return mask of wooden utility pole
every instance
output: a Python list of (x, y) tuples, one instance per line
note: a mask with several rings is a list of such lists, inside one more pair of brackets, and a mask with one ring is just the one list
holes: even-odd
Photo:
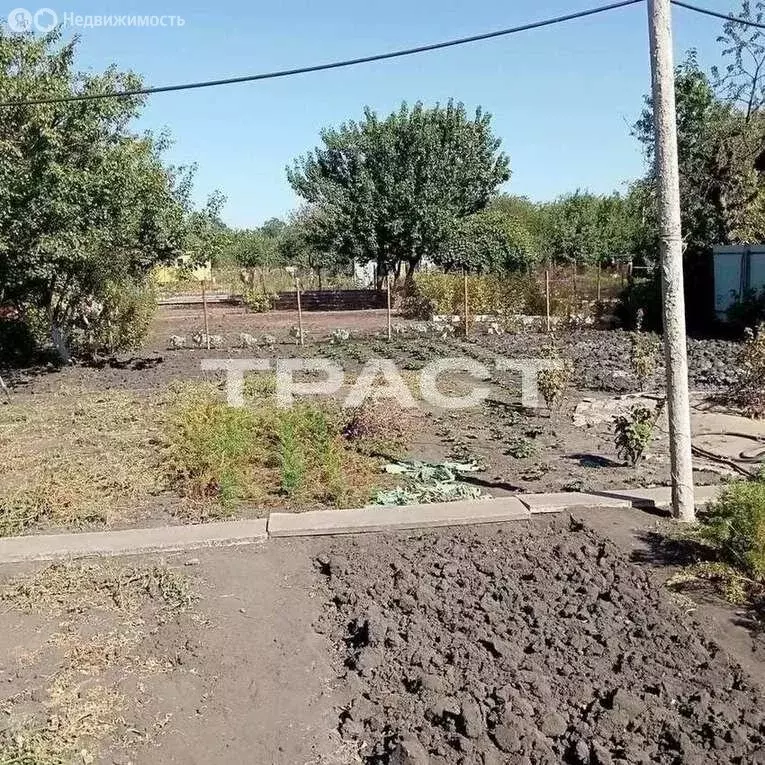
[(695, 522), (692, 456), (683, 265), (674, 71), (671, 23), (671, 0), (648, 0), (656, 168), (659, 212), (660, 247), (667, 399), (668, 408), (673, 507), (675, 518), (685, 522)]

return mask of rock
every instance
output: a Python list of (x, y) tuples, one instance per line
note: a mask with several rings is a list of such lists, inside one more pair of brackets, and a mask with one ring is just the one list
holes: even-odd
[(568, 726), (566, 721), (561, 715), (556, 712), (552, 712), (543, 717), (540, 725), (540, 729), (543, 734), (551, 738), (556, 738), (562, 736), (566, 733)]
[(521, 746), (520, 737), (516, 729), (505, 725), (500, 725), (495, 727), (491, 734), (498, 748), (505, 753), (511, 753), (520, 752)]
[(395, 746), (388, 760), (390, 765), (430, 765), (430, 759), (425, 749), (419, 741), (413, 737), (408, 737), (400, 740)]
[(471, 738), (477, 738), (483, 733), (484, 727), (482, 714), (480, 708), (476, 702), (471, 699), (462, 702), (460, 714), (457, 719), (459, 726), (466, 737)]

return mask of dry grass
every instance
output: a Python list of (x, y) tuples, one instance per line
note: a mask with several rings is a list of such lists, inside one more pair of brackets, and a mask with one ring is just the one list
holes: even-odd
[[(10, 581), (1, 592), (2, 600), (24, 613), (68, 614), (68, 620), (38, 649), (21, 658), (19, 671), (46, 680), (41, 693), (30, 686), (1, 703), (6, 725), (0, 732), (0, 765), (53, 765), (97, 762), (99, 745), (123, 727), (133, 701), (120, 691), (120, 682), (131, 676), (140, 678), (172, 669), (172, 661), (166, 657), (142, 654), (141, 647), (146, 636), (172, 613), (188, 608), (192, 600), (190, 584), (184, 575), (164, 566), (127, 567), (114, 563), (96, 564), (57, 564)], [(113, 628), (93, 632), (93, 622), (111, 624)]]
[(136, 610), (150, 600), (169, 610), (179, 610), (189, 607), (193, 599), (188, 579), (169, 567), (158, 565), (147, 567), (123, 567), (102, 563), (81, 564), (55, 563), (33, 574), (17, 577), (0, 590), (0, 599), (25, 612), (46, 612), (81, 613), (90, 609), (126, 611)]
[(0, 475), (4, 476), (0, 490), (0, 536), (22, 533), (29, 529), (53, 526), (82, 527), (109, 523), (128, 517), (140, 498), (157, 492), (161, 478), (157, 465), (158, 409), (160, 401), (115, 391), (99, 393), (63, 389), (44, 397), (16, 398), (4, 409), (0, 429)]

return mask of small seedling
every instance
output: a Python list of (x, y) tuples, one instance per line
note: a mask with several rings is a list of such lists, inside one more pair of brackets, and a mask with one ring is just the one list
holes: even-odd
[(539, 451), (538, 446), (532, 439), (521, 436), (508, 439), (507, 445), (506, 454), (516, 459), (525, 459), (537, 456)]
[(655, 427), (662, 404), (654, 409), (641, 405), (633, 407), (629, 415), (616, 416), (614, 420), (615, 430), (615, 441), (617, 452), (622, 459), (629, 465), (633, 467), (637, 465), (653, 438)]

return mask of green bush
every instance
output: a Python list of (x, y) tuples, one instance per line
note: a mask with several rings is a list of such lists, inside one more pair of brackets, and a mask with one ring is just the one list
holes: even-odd
[(716, 547), (728, 562), (751, 575), (760, 578), (765, 577), (765, 473), (761, 473), (759, 477), (750, 481), (735, 481), (726, 487), (721, 497), (705, 515), (700, 528), (701, 536)]
[(265, 313), (272, 309), (274, 302), (274, 296), (266, 293), (259, 289), (249, 289), (243, 294), (243, 299), (247, 307), (252, 311), (256, 313)]
[[(488, 314), (506, 317), (516, 314), (539, 314), (544, 312), (545, 301), (543, 292), (533, 276), (528, 274), (515, 274), (503, 276), (491, 275), (468, 275), (468, 293), (469, 311), (471, 315)], [(464, 279), (461, 274), (436, 272), (418, 273), (415, 277), (416, 295), (410, 297), (411, 301), (416, 296), (421, 303), (431, 308), (433, 313), (464, 315)]]
[(149, 283), (126, 280), (107, 284), (98, 298), (103, 304), (103, 312), (87, 328), (77, 327), (70, 330), (68, 334), (70, 349), (74, 352), (82, 351), (91, 352), (102, 351), (113, 353), (118, 351), (135, 350), (141, 347), (148, 333), (157, 309), (157, 297), (154, 287)]

